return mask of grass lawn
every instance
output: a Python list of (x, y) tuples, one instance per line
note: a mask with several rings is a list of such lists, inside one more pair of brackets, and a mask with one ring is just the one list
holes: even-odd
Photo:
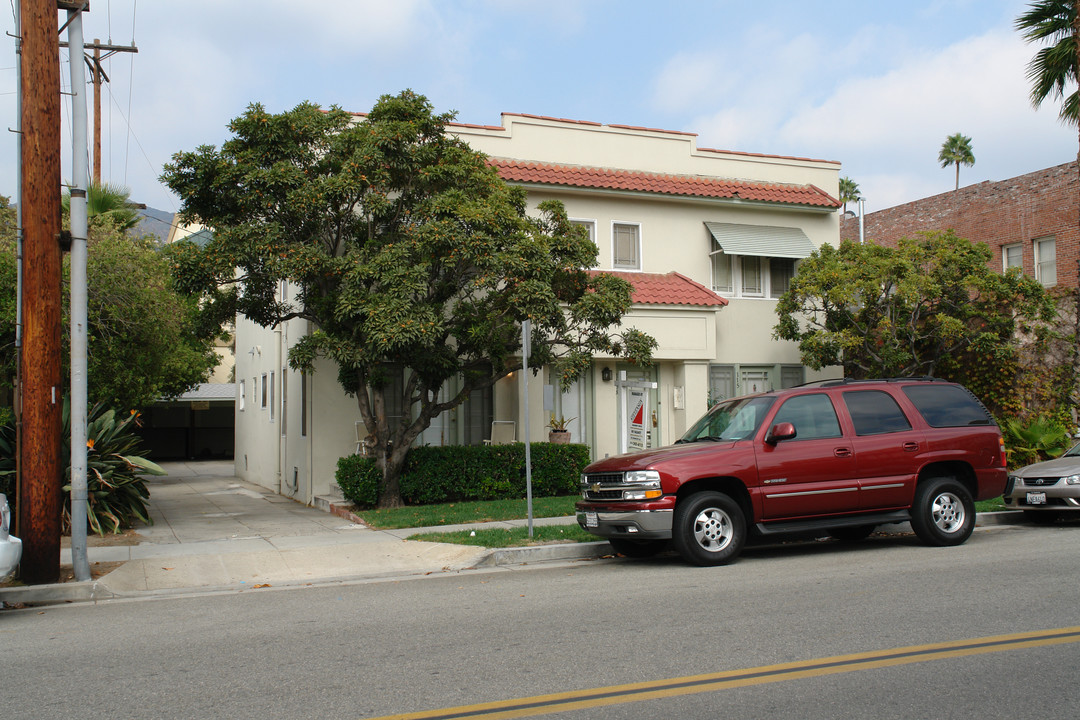
[[(526, 500), (512, 500), (464, 502), (386, 509), (364, 510), (356, 512), (369, 526), (378, 529), (393, 529), (427, 527), (520, 519), (527, 518)], [(534, 526), (534, 537), (529, 539), (526, 528), (483, 528), (446, 533), (432, 532), (412, 536), (408, 539), (472, 545), (496, 548), (546, 544), (556, 542), (589, 542), (601, 539), (574, 524), (553, 526)], [(571, 516), (574, 512), (574, 504), (580, 496), (570, 496), (533, 498), (533, 518)], [(1000, 497), (975, 503), (978, 513), (1001, 511), (1007, 509)]]
[[(516, 500), (482, 501), (355, 511), (355, 514), (371, 527), (377, 529), (394, 529), (424, 527), (520, 519), (528, 517), (526, 499)], [(570, 516), (574, 514), (574, 504), (580, 496), (568, 496), (533, 498), (533, 518)]]
[(991, 499), (982, 501), (977, 501), (975, 504), (977, 513), (1003, 511), (1008, 509), (1005, 505), (1001, 497)]

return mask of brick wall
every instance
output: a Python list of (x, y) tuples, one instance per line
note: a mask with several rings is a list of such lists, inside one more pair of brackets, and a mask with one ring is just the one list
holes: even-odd
[[(997, 270), (1003, 269), (1002, 246), (1019, 243), (1022, 249), (1024, 274), (1035, 276), (1034, 241), (1049, 236), (1055, 237), (1057, 285), (1077, 288), (1077, 271), (1080, 258), (1080, 185), (1076, 163), (1071, 162), (999, 182), (984, 182), (866, 215), (865, 239), (894, 248), (901, 237), (915, 237), (918, 232), (953, 229), (958, 236), (988, 244), (995, 253), (990, 265)], [(845, 216), (841, 221), (841, 239), (859, 240), (859, 218)]]

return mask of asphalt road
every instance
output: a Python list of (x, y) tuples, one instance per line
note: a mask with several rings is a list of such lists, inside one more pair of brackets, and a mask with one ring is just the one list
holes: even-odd
[[(610, 560), (289, 590), (269, 588), (233, 594), (11, 610), (0, 613), (0, 665), (5, 718), (366, 718), (468, 706), (469, 710), (429, 716), (603, 718), (1073, 718), (1080, 703), (1080, 524), (1053, 528), (1005, 527), (980, 530), (961, 548), (925, 548), (910, 537), (875, 538), (854, 548), (827, 541), (750, 548), (734, 566), (706, 569), (686, 566), (673, 556), (644, 561)], [(496, 702), (493, 713), (476, 705)]]

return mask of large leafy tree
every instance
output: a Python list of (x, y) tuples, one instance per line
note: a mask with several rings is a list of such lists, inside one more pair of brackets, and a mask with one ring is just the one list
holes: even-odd
[[(255, 103), (229, 125), (232, 136), (220, 149), (206, 146), (174, 156), (162, 178), (182, 199), (181, 217), (210, 227), (214, 237), (204, 249), (181, 243), (174, 256), (187, 290), (204, 294), (206, 312), (218, 323), (239, 313), (264, 326), (304, 317), (318, 328), (290, 349), (290, 366), (312, 370), (318, 356), (335, 361), (344, 390), (355, 395), (382, 474), (380, 505), (401, 504), (398, 480), (408, 448), (437, 415), (458, 406), (476, 389), (487, 387), (521, 367), (521, 325), (527, 318), (532, 323), (530, 366), (555, 365), (567, 383), (586, 369), (594, 352), (622, 354), (647, 363), (654, 341), (634, 329), (615, 336), (611, 331), (630, 307), (630, 285), (612, 276), (588, 274), (598, 253), (585, 234), (569, 222), (560, 202), (541, 203), (538, 216), (527, 215), (525, 190), (505, 184), (483, 156), (445, 131), (452, 114), (436, 114), (425, 97), (409, 91), (382, 97), (363, 120), (335, 108), (325, 111), (309, 103), (275, 115)], [(281, 279), (297, 289), (296, 303), (285, 303), (275, 292)], [(400, 396), (391, 399), (390, 373), (403, 373)], [(411, 409), (396, 421), (386, 411), (393, 405)]]
[[(206, 378), (216, 363), (211, 334), (195, 332), (196, 306), (192, 299), (173, 290), (169, 263), (148, 239), (132, 239), (114, 224), (115, 217), (104, 213), (91, 219), (88, 241), (88, 399), (124, 411), (145, 407), (161, 398), (178, 395)], [(11, 388), (15, 376), (16, 264), (15, 223), (0, 220), (0, 386)], [(69, 354), (66, 350), (68, 329), (67, 262), (65, 257), (64, 308), (65, 379)], [(0, 198), (0, 219), (11, 213), (6, 198)]]
[(938, 159), (942, 168), (946, 168), (950, 165), (955, 165), (955, 191), (959, 186), (959, 173), (961, 165), (972, 166), (975, 162), (971, 138), (959, 133), (947, 137), (940, 150)]
[[(838, 249), (826, 244), (801, 264), (789, 290), (776, 306), (779, 320), (774, 332), (777, 338), (798, 342), (804, 363), (816, 369), (829, 365), (842, 365), (849, 377), (879, 377), (937, 375), (966, 382), (975, 379), (966, 372), (976, 366), (962, 359), (979, 358), (978, 366), (991, 374), (1015, 367), (1018, 347), (1017, 332), (1033, 332), (1054, 317), (1054, 303), (1036, 281), (1014, 270), (1003, 274), (990, 269), (991, 252), (985, 244), (970, 242), (950, 232), (925, 233), (919, 239), (902, 239), (897, 249), (845, 241)], [(985, 369), (986, 360), (994, 367)]]

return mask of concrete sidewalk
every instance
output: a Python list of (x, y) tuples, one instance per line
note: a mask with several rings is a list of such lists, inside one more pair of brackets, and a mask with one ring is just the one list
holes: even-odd
[[(92, 545), (88, 550), (89, 563), (123, 563), (97, 580), (0, 589), (0, 602), (7, 604), (65, 602), (217, 590), (236, 590), (458, 571), (474, 567), (544, 560), (592, 557), (610, 553), (610, 546), (603, 542), (497, 550), (459, 545), (404, 540), (428, 528), (378, 531), (328, 511), (306, 506), (234, 476), (232, 462), (206, 461), (162, 463), (169, 476), (148, 478), (152, 526), (138, 528), (138, 545)], [(534, 520), (534, 524), (573, 524), (574, 517)], [(70, 549), (61, 550), (61, 565), (71, 565)], [(488, 526), (526, 525), (526, 520), (484, 524)], [(443, 527), (429, 529), (448, 532), (460, 527)]]

